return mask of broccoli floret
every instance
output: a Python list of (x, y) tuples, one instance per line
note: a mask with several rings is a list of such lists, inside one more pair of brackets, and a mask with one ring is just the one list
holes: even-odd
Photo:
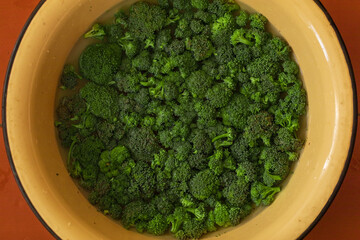
[(131, 175), (132, 177), (138, 185), (142, 193), (144, 199), (149, 199), (153, 197), (155, 193), (155, 182), (156, 184), (155, 174), (154, 170), (150, 168), (150, 167), (147, 163), (143, 162), (137, 162), (135, 166), (132, 170)]
[(134, 201), (130, 203), (125, 206), (121, 217), (122, 222), (125, 228), (128, 228), (134, 226), (139, 222), (144, 221), (149, 221), (156, 215), (156, 211), (154, 207), (140, 200), (136, 201)]
[(289, 173), (290, 167), (289, 156), (285, 153), (278, 151), (276, 148), (272, 147), (273, 148), (268, 147), (263, 150), (260, 156), (260, 159), (264, 161), (264, 167), (263, 182), (270, 187), (284, 179)]
[(191, 39), (187, 39), (186, 44), (186, 48), (194, 53), (193, 54), (193, 55), (196, 61), (201, 61), (206, 59), (210, 57), (214, 52), (214, 48), (212, 44), (208, 39), (201, 35), (196, 35)]
[(98, 85), (89, 81), (80, 91), (80, 96), (86, 101), (89, 111), (96, 116), (112, 121), (115, 119), (119, 110), (119, 106), (117, 104), (118, 100), (116, 90), (108, 87)]
[(212, 83), (212, 81), (211, 77), (201, 70), (194, 72), (191, 74), (187, 80), (187, 85), (190, 92), (192, 93), (193, 97), (199, 98), (203, 98), (204, 97), (206, 93), (208, 88), (211, 87)]
[(306, 91), (302, 88), (300, 84), (296, 84), (290, 87), (285, 98), (279, 100), (279, 105), (275, 107), (273, 111), (275, 116), (275, 122), (281, 126), (286, 128), (292, 132), (293, 132), (299, 129), (299, 117), (306, 113)]
[(79, 66), (81, 74), (85, 78), (94, 82), (98, 84), (104, 85), (109, 83), (113, 78), (115, 74), (118, 70), (121, 63), (121, 57), (122, 53), (121, 49), (118, 45), (114, 44), (101, 43), (97, 43), (88, 46), (81, 54), (79, 60)]
[(235, 29), (236, 25), (236, 21), (233, 15), (228, 13), (223, 16), (220, 17), (213, 23), (211, 31), (212, 33), (211, 38), (215, 45), (218, 46), (229, 44), (230, 37), (233, 33)]
[(63, 72), (61, 77), (60, 82), (62, 84), (61, 88), (68, 89), (73, 89), (77, 86), (79, 78), (80, 79), (82, 79), (82, 77), (76, 72), (74, 66), (72, 65), (68, 65), (68, 64), (64, 66)]
[(258, 164), (254, 162), (247, 161), (243, 161), (239, 163), (237, 168), (236, 171), (237, 176), (241, 178), (244, 178), (246, 182), (255, 182), (260, 174), (260, 168)]
[(209, 158), (208, 164), (209, 168), (210, 169), (217, 175), (219, 175), (223, 173), (223, 155), (224, 155), (222, 150), (216, 150), (213, 155), (212, 154)]
[(118, 175), (119, 174), (119, 170), (118, 170), (120, 166), (126, 159), (130, 157), (130, 154), (126, 148), (127, 147), (121, 146), (117, 146), (110, 151), (106, 151), (102, 152), (100, 156), (100, 160), (98, 164), (102, 173), (106, 174), (106, 176), (110, 178)]
[(258, 78), (267, 75), (274, 77), (275, 77), (279, 74), (281, 70), (281, 66), (278, 62), (274, 62), (271, 57), (272, 56), (267, 55), (263, 55), (262, 57), (256, 59), (248, 65), (247, 66), (246, 68), (251, 77)]
[(279, 192), (280, 192), (280, 187), (272, 187), (266, 186), (263, 184), (259, 182), (256, 182), (251, 185), (251, 200), (258, 206), (261, 204), (266, 205), (270, 205), (274, 200), (274, 195)]
[(127, 134), (126, 142), (124, 142), (126, 147), (130, 150), (133, 157), (141, 161), (151, 162), (152, 160), (153, 155), (159, 151), (159, 145), (157, 140), (152, 130), (148, 128), (143, 127), (143, 128), (131, 128)]
[(271, 61), (288, 60), (291, 50), (287, 43), (278, 37), (275, 37), (268, 41), (268, 42), (264, 47), (264, 52), (267, 53), (271, 60)]
[(137, 2), (131, 6), (129, 12), (129, 29), (130, 33), (134, 35), (134, 37), (144, 40), (148, 38), (152, 38), (154, 36), (154, 32), (159, 30), (165, 25), (166, 21), (166, 11), (159, 6), (145, 2)]
[(223, 122), (223, 124), (228, 126), (232, 126), (238, 129), (243, 129), (246, 125), (247, 123), (247, 119), (250, 114), (249, 107), (249, 101), (244, 95), (240, 94), (235, 94), (232, 99), (227, 106), (224, 107), (221, 111), (221, 115)]
[(264, 30), (267, 22), (267, 18), (261, 14), (259, 13), (253, 13), (255, 14), (251, 14), (249, 18), (250, 22), (250, 26), (257, 29)]
[(221, 227), (226, 227), (231, 226), (230, 216), (229, 214), (229, 210), (228, 206), (217, 201), (214, 210), (215, 220), (216, 224), (220, 226)]
[(230, 184), (223, 189), (223, 195), (228, 202), (229, 202), (231, 206), (238, 207), (240, 207), (246, 203), (249, 198), (250, 194), (250, 186), (242, 176), (235, 181)]
[(132, 66), (141, 71), (144, 71), (149, 70), (150, 67), (152, 62), (151, 59), (151, 57), (149, 51), (145, 50), (141, 52), (132, 60)]
[(208, 7), (209, 3), (209, 1), (207, 0), (191, 0), (191, 5), (195, 8), (202, 10), (206, 9)]
[(166, 47), (166, 51), (172, 56), (176, 56), (183, 53), (185, 49), (185, 43), (183, 41), (176, 39), (175, 39)]
[(140, 50), (140, 41), (139, 41), (133, 37), (131, 35), (129, 32), (126, 32), (125, 36), (119, 39), (119, 44), (124, 50), (127, 57), (131, 59), (132, 58), (137, 55)]
[(200, 153), (209, 154), (212, 152), (213, 148), (212, 143), (211, 145), (211, 140), (208, 136), (205, 131), (197, 129), (192, 132), (190, 137), (190, 141), (193, 145), (193, 152), (196, 154)]
[(246, 11), (242, 10), (240, 10), (239, 14), (236, 18), (236, 23), (241, 27), (245, 27), (248, 23), (249, 19), (249, 15)]
[(91, 30), (90, 30), (84, 34), (84, 38), (92, 38), (101, 40), (105, 38), (103, 37), (107, 35), (106, 34), (104, 26), (101, 25), (97, 23), (92, 26)]
[(244, 137), (248, 143), (251, 148), (257, 144), (257, 140), (262, 140), (262, 141), (266, 146), (270, 146), (270, 140), (273, 134), (275, 133), (276, 129), (276, 125), (274, 125), (274, 120), (272, 115), (267, 112), (261, 112), (257, 114), (249, 116), (247, 122), (247, 127), (245, 127), (244, 132)]
[[(227, 132), (220, 135), (219, 135), (212, 139), (212, 142), (215, 142), (215, 146), (218, 148), (220, 147), (224, 147), (231, 146), (236, 137), (236, 132), (231, 128), (227, 128)], [(221, 141), (217, 141), (223, 139), (226, 138), (226, 140)]]
[(201, 33), (204, 29), (205, 26), (202, 24), (200, 20), (193, 19), (190, 23), (190, 27), (192, 31), (196, 34), (197, 34)]
[(169, 29), (163, 29), (157, 34), (155, 48), (157, 50), (161, 50), (165, 49), (165, 48), (171, 40), (172, 39), (171, 34), (171, 30)]
[(190, 216), (185, 209), (186, 208), (181, 207), (177, 207), (173, 213), (174, 214), (170, 214), (167, 218), (168, 223), (172, 226), (171, 227), (170, 231), (173, 233), (174, 233), (178, 232), (183, 223), (187, 220), (190, 219)]
[(192, 239), (197, 239), (201, 237), (202, 235), (206, 233), (206, 228), (205, 224), (201, 221), (199, 221), (195, 218), (194, 218), (184, 222), (183, 227), (184, 234), (185, 234), (187, 238)]
[(223, 0), (215, 0), (211, 2), (208, 7), (208, 11), (212, 13), (217, 15), (219, 17), (223, 16), (227, 13), (233, 13), (231, 12), (236, 11), (240, 8), (239, 7), (237, 4), (233, 3)]
[(194, 176), (192, 178), (189, 183), (190, 192), (196, 199), (200, 200), (204, 200), (214, 193), (218, 192), (219, 180), (217, 177), (210, 169), (206, 169), (206, 170), (201, 171)]
[(246, 204), (241, 207), (231, 207), (229, 211), (229, 216), (232, 226), (234, 226), (240, 223), (240, 221), (250, 214), (253, 209), (251, 205), (250, 204)]
[(115, 24), (117, 24), (121, 26), (122, 28), (126, 29), (128, 26), (128, 17), (124, 11), (122, 10), (118, 11), (114, 16), (115, 18), (114, 20)]
[(146, 228), (149, 233), (156, 235), (161, 235), (165, 233), (168, 228), (168, 224), (166, 220), (166, 217), (161, 214), (157, 214), (153, 219), (149, 221)]

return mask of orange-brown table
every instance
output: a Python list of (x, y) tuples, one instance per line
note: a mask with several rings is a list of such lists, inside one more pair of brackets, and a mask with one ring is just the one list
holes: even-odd
[[(356, 140), (353, 157), (347, 174), (343, 184), (337, 196), (328, 211), (317, 225), (305, 239), (308, 240), (351, 240), (360, 239), (360, 147), (359, 149), (360, 133), (358, 129), (358, 136)], [(9, 240), (17, 240), (21, 239), (32, 240), (41, 240), (54, 239), (51, 235), (42, 225), (37, 219), (28, 206), (21, 194), (12, 175), (5, 151), (1, 127), (0, 130), (0, 239)], [(40, 0), (0, 0), (0, 99), (2, 98), (1, 94), (7, 65), (13, 48), (17, 38), (22, 28), (28, 17), (39, 1)], [(336, 24), (346, 44), (354, 69), (358, 90), (360, 85), (360, 0), (321, 0)]]

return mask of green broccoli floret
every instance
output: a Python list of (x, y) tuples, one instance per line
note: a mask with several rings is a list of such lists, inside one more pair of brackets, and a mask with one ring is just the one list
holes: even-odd
[(220, 46), (225, 45), (229, 43), (230, 37), (233, 33), (235, 29), (236, 23), (236, 21), (233, 15), (229, 13), (226, 13), (226, 14), (220, 17), (213, 23), (211, 31), (212, 34), (211, 37), (212, 40), (216, 46)]
[(251, 205), (250, 204), (246, 204), (241, 207), (231, 207), (229, 211), (229, 215), (232, 226), (234, 226), (240, 223), (240, 221), (250, 214), (253, 209)]
[[(215, 141), (215, 145), (217, 148), (222, 147), (226, 147), (232, 145), (234, 140), (235, 140), (236, 136), (236, 132), (231, 128), (227, 128), (227, 132), (220, 135), (219, 135), (212, 139), (213, 144)], [(224, 138), (226, 138), (226, 140), (222, 141), (217, 141)]]
[(165, 25), (166, 21), (166, 11), (159, 6), (145, 2), (137, 2), (131, 6), (129, 12), (129, 28), (128, 28), (130, 32), (133, 36), (142, 40), (153, 37), (154, 36), (154, 32), (159, 30)]
[(201, 237), (202, 235), (206, 233), (206, 228), (205, 224), (201, 221), (196, 220), (198, 219), (191, 219), (186, 221), (185, 221), (183, 225), (183, 230), (187, 238), (192, 239), (197, 239)]
[(209, 1), (207, 0), (191, 0), (191, 5), (195, 8), (202, 10), (206, 9), (208, 7), (209, 3)]
[(258, 206), (261, 204), (266, 205), (266, 206), (271, 204), (274, 200), (274, 195), (279, 192), (280, 192), (280, 187), (272, 187), (266, 186), (263, 184), (259, 182), (256, 182), (251, 185), (251, 200)]
[(220, 226), (221, 227), (226, 227), (231, 226), (231, 223), (229, 214), (229, 210), (228, 206), (219, 202), (216, 202), (214, 210), (215, 220), (216, 224)]
[(267, 55), (263, 55), (262, 57), (256, 59), (248, 65), (247, 66), (246, 68), (251, 77), (258, 78), (267, 75), (274, 77), (275, 77), (280, 73), (281, 69), (281, 65), (277, 62), (273, 61), (271, 56)]
[(264, 168), (263, 181), (266, 185), (272, 187), (275, 183), (279, 183), (282, 179), (283, 181), (288, 174), (289, 174), (290, 168), (289, 156), (285, 153), (278, 151), (276, 148), (272, 147), (273, 148), (268, 147), (263, 150), (260, 156), (260, 159), (264, 161)]
[(77, 86), (79, 78), (80, 79), (82, 79), (82, 77), (76, 72), (74, 66), (72, 65), (68, 65), (68, 64), (64, 66), (63, 72), (61, 77), (60, 82), (62, 84), (61, 88), (64, 89), (73, 89)]
[(134, 168), (132, 169), (131, 176), (135, 181), (138, 185), (140, 189), (144, 199), (150, 199), (154, 196), (155, 192), (155, 183), (156, 185), (155, 173), (153, 169), (146, 163), (144, 162), (137, 162)]
[(174, 233), (178, 232), (183, 223), (187, 220), (190, 219), (190, 216), (185, 209), (186, 208), (181, 207), (177, 207), (174, 212), (167, 217), (167, 221), (171, 226), (170, 232)]
[(255, 14), (251, 14), (249, 18), (250, 22), (250, 26), (257, 29), (264, 30), (267, 22), (267, 18), (261, 14), (259, 13), (253, 13)]
[(204, 200), (214, 193), (218, 192), (219, 180), (217, 177), (214, 173), (214, 172), (209, 169), (208, 169), (201, 171), (194, 176), (192, 178), (189, 183), (190, 192), (196, 199), (200, 200)]
[(128, 26), (128, 17), (126, 13), (122, 10), (120, 10), (114, 15), (115, 19), (114, 20), (115, 24), (117, 24), (121, 26), (122, 28), (126, 29)]
[(138, 223), (142, 221), (149, 221), (156, 216), (156, 211), (154, 207), (144, 202), (145, 201), (137, 200), (139, 201), (134, 201), (130, 203), (125, 206), (121, 217), (122, 222), (125, 228), (129, 228), (134, 226)]
[(158, 152), (159, 150), (159, 145), (157, 140), (152, 130), (148, 128), (143, 127), (141, 128), (134, 128), (130, 129), (126, 136), (127, 136), (125, 144), (127, 144), (125, 146), (130, 150), (133, 157), (141, 161), (151, 162), (154, 154)]
[(122, 146), (117, 146), (110, 151), (106, 151), (102, 152), (100, 156), (100, 160), (98, 164), (102, 173), (106, 174), (106, 176), (110, 178), (118, 175), (119, 173), (119, 168), (122, 163), (128, 158), (130, 157), (130, 154), (126, 147)]
[(236, 171), (237, 176), (241, 178), (244, 178), (246, 182), (252, 182), (256, 181), (259, 175), (260, 169), (258, 164), (254, 162), (247, 161), (243, 161), (239, 163), (237, 168)]
[(206, 59), (210, 57), (214, 52), (214, 48), (212, 44), (208, 39), (201, 35), (196, 35), (191, 39), (187, 39), (186, 44), (186, 49), (187, 49), (193, 52), (193, 55), (196, 61), (201, 61)]
[(189, 77), (187, 80), (187, 85), (190, 92), (192, 93), (193, 97), (200, 98), (201, 98), (205, 97), (207, 90), (212, 85), (212, 81), (211, 77), (201, 70), (195, 72), (193, 72)]
[(221, 115), (223, 122), (223, 124), (228, 126), (232, 126), (238, 129), (242, 129), (246, 126), (247, 122), (247, 119), (250, 114), (249, 107), (249, 101), (244, 95), (240, 94), (235, 94), (229, 104), (222, 109), (221, 110)]
[(275, 117), (275, 122), (281, 126), (286, 128), (293, 132), (299, 129), (299, 117), (306, 113), (306, 93), (299, 83), (290, 87), (285, 98), (279, 100), (279, 104), (273, 110)]
[(212, 152), (213, 148), (211, 141), (211, 140), (204, 130), (197, 129), (192, 132), (190, 137), (190, 141), (193, 145), (193, 152), (197, 154), (200, 153), (209, 154)]
[(131, 59), (132, 58), (137, 55), (140, 49), (140, 41), (139, 41), (135, 38), (128, 32), (126, 32), (125, 36), (119, 39), (119, 44), (123, 49), (124, 50), (127, 57)]
[(172, 39), (171, 34), (171, 30), (169, 29), (162, 29), (157, 35), (156, 39), (155, 48), (157, 50), (162, 50), (166, 48), (169, 43)]
[(231, 13), (238, 10), (239, 8), (240, 7), (236, 4), (230, 1), (220, 0), (215, 0), (211, 2), (208, 7), (208, 11), (212, 13), (217, 15), (219, 17), (223, 16), (227, 13)]
[(250, 187), (248, 183), (245, 179), (244, 177), (240, 177), (235, 181), (234, 181), (229, 185), (224, 188), (222, 192), (225, 198), (231, 205), (232, 206), (236, 207), (240, 207), (245, 204), (248, 199), (249, 199), (250, 193)]
[(290, 131), (289, 129), (285, 128), (281, 128), (277, 131), (277, 135), (274, 140), (274, 143), (278, 146), (279, 150), (286, 152), (295, 152), (299, 151), (302, 147), (303, 146), (303, 142), (300, 139), (296, 138), (295, 134)]
[(289, 59), (290, 54), (291, 50), (287, 43), (283, 40), (278, 37), (275, 37), (268, 41), (268, 42), (264, 47), (264, 52), (269, 56), (272, 61), (287, 60)]
[(153, 219), (149, 221), (146, 228), (149, 233), (156, 235), (161, 235), (165, 233), (168, 228), (168, 224), (166, 220), (166, 217), (161, 214), (157, 214)]
[(249, 15), (246, 11), (242, 10), (240, 10), (239, 14), (236, 18), (236, 22), (240, 27), (244, 27), (247, 26), (249, 19)]
[(132, 60), (132, 66), (141, 71), (144, 71), (149, 70), (150, 67), (152, 63), (151, 58), (149, 51), (145, 50), (141, 52)]
[(185, 49), (185, 43), (183, 41), (176, 39), (175, 39), (167, 46), (165, 50), (172, 56), (176, 56), (183, 53)]
[(103, 37), (107, 35), (106, 34), (104, 26), (101, 25), (97, 23), (92, 26), (91, 30), (90, 30), (84, 34), (84, 38), (92, 38), (101, 40), (105, 38)]
[(274, 125), (274, 120), (272, 115), (267, 112), (260, 112), (260, 113), (253, 115), (252, 115), (248, 117), (247, 126), (244, 130), (244, 137), (248, 143), (251, 148), (257, 144), (257, 140), (262, 140), (262, 141), (266, 146), (270, 146), (270, 140), (273, 134), (275, 133), (276, 129), (276, 125)]
[(210, 169), (217, 175), (219, 175), (223, 173), (223, 155), (224, 155), (222, 150), (216, 150), (213, 155), (212, 154), (209, 158), (208, 164), (209, 168)]
[(98, 85), (89, 81), (80, 91), (80, 96), (86, 101), (89, 111), (96, 116), (112, 121), (115, 119), (119, 110), (119, 106), (117, 104), (118, 100), (116, 90), (108, 87)]
[(114, 44), (101, 43), (97, 43), (88, 46), (81, 54), (79, 60), (79, 68), (82, 76), (87, 79), (99, 84), (103, 85), (107, 84), (112, 81), (115, 74), (118, 70), (121, 63), (121, 57), (122, 53), (121, 49), (118, 45)]
[(230, 40), (231, 44), (235, 46), (240, 43), (250, 46), (253, 46), (254, 44), (251, 40), (251, 39), (247, 38), (250, 36), (246, 33), (248, 33), (248, 30), (244, 28), (240, 28), (240, 29), (235, 30), (231, 36)]
[(205, 27), (200, 20), (194, 19), (190, 22), (190, 27), (192, 31), (196, 34), (197, 34), (201, 33), (204, 29)]

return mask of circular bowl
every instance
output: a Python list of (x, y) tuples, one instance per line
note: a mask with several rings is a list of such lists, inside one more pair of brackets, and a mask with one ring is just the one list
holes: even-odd
[[(4, 137), (11, 166), (19, 186), (32, 209), (45, 226), (55, 237), (65, 239), (150, 239), (159, 238), (126, 230), (116, 222), (105, 216), (89, 203), (69, 175), (62, 159), (58, 145), (54, 122), (55, 97), (58, 86), (58, 80), (67, 57), (77, 41), (99, 16), (119, 3), (129, 5), (135, 1), (107, 0), (64, 0), (60, 1), (41, 1), (33, 13), (19, 38), (9, 65), (3, 96), (3, 117)], [(306, 141), (303, 151), (294, 172), (289, 178), (287, 184), (271, 206), (256, 211), (238, 226), (224, 230), (218, 239), (294, 239), (304, 237), (322, 216), (330, 204), (339, 188), (346, 172), (350, 160), (354, 142), (357, 116), (355, 85), (350, 62), (341, 38), (328, 14), (318, 1), (308, 0), (241, 0), (242, 3), (266, 16), (272, 24), (289, 43), (300, 66), (304, 82), (308, 95), (308, 107)], [(216, 232), (204, 237), (214, 239), (220, 232)]]

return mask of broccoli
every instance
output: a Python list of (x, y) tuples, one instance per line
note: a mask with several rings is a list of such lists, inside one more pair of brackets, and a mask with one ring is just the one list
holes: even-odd
[(139, 38), (140, 40), (144, 40), (150, 38), (154, 36), (154, 32), (160, 30), (165, 25), (166, 21), (166, 12), (162, 8), (157, 5), (152, 4), (145, 2), (137, 2), (131, 6), (129, 12), (129, 24), (128, 28), (130, 32), (135, 38)]
[(249, 13), (243, 10), (232, 0), (158, 0), (157, 3), (138, 1), (130, 5), (128, 11), (118, 10), (112, 20), (96, 23), (83, 37), (93, 39), (80, 55), (78, 60), (79, 66), (66, 64), (58, 82), (65, 96), (59, 99), (54, 125), (57, 129), (61, 145), (68, 150), (66, 164), (69, 173), (88, 194), (88, 201), (97, 207), (100, 212), (122, 222), (125, 228), (132, 228), (141, 233), (162, 235), (169, 231), (178, 239), (198, 239), (204, 234), (223, 227), (236, 226), (258, 206), (271, 204), (290, 171), (293, 162), (299, 158), (304, 141), (298, 131), (302, 117), (306, 114), (307, 96), (299, 75), (301, 73), (296, 61), (292, 59), (291, 48), (282, 38), (274, 36), (267, 31), (267, 19), (259, 13)]
[(105, 28), (101, 25), (97, 23), (92, 26), (91, 30), (90, 30), (84, 34), (84, 38), (92, 38), (101, 40), (105, 38), (103, 37), (106, 36)]
[(146, 228), (149, 233), (156, 235), (161, 235), (165, 233), (168, 228), (168, 224), (166, 218), (161, 214), (157, 214), (153, 219), (149, 221)]
[(104, 85), (109, 83), (113, 78), (118, 69), (121, 62), (121, 58), (122, 52), (120, 47), (115, 44), (97, 43), (88, 46), (82, 53), (79, 58), (79, 66), (81, 75), (85, 78), (98, 84)]
[(260, 182), (256, 182), (251, 185), (251, 200), (258, 206), (261, 204), (266, 205), (270, 205), (274, 200), (274, 195), (279, 192), (280, 192), (280, 187), (270, 187), (265, 185)]
[(210, 57), (214, 52), (214, 48), (211, 42), (207, 39), (200, 35), (196, 35), (191, 39), (188, 38), (186, 42), (186, 48), (189, 50), (191, 50), (196, 61), (201, 61)]
[(219, 181), (215, 174), (209, 169), (208, 169), (201, 171), (194, 176), (193, 177), (190, 181), (189, 184), (190, 192), (196, 199), (200, 200), (204, 200), (210, 196), (212, 194), (218, 191)]
[(77, 74), (73, 65), (65, 65), (63, 71), (60, 81), (61, 85), (62, 84), (61, 88), (66, 89), (73, 89), (77, 86), (78, 82), (79, 79), (83, 79), (82, 78), (78, 73)]
[(202, 70), (201, 70), (194, 72), (190, 75), (188, 80), (187, 83), (189, 91), (192, 93), (193, 97), (199, 98), (203, 98), (206, 94), (208, 88), (212, 85), (212, 81), (210, 76)]
[(228, 206), (220, 202), (216, 202), (216, 204), (214, 210), (215, 221), (218, 226), (223, 227), (231, 226), (231, 222), (230, 217), (229, 210)]
[(117, 104), (117, 94), (115, 90), (111, 88), (103, 86), (96, 85), (95, 83), (89, 82), (80, 90), (80, 95), (86, 102), (90, 112), (96, 116), (109, 120), (114, 120), (117, 116), (119, 110), (119, 106)]

